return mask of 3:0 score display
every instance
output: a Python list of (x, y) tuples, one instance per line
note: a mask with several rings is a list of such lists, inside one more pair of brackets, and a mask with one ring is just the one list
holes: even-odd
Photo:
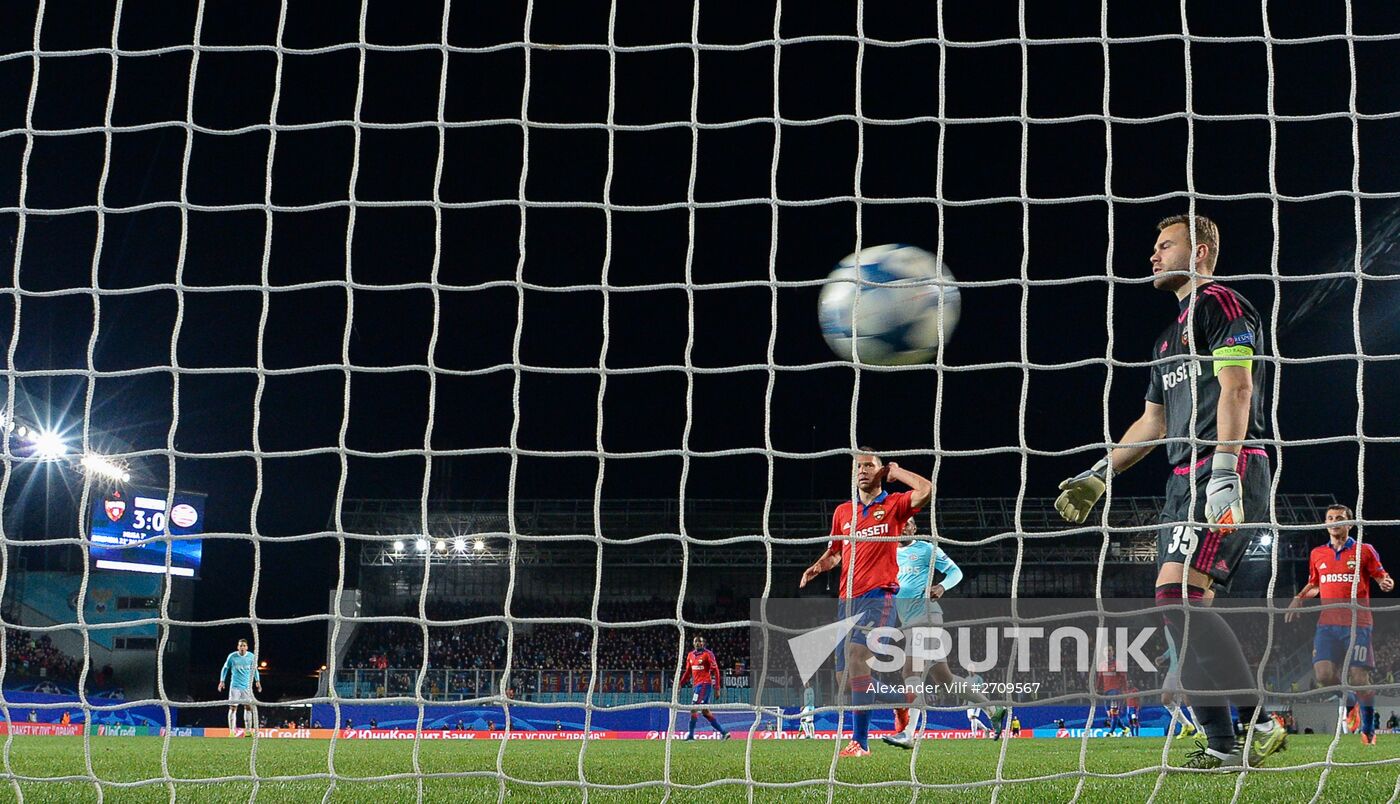
[(167, 533), (172, 537), (186, 537), (202, 533), (205, 499), (203, 494), (177, 491), (169, 498), (164, 490), (129, 487), (113, 490), (94, 502), (90, 523), (90, 552), (96, 568), (148, 572), (166, 572), (177, 575), (195, 576), (203, 553), (199, 539), (179, 538), (163, 539)]

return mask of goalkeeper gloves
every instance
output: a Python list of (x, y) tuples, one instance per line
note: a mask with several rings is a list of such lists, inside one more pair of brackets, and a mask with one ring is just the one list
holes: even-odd
[(1062, 482), (1059, 487), (1062, 492), (1055, 502), (1056, 511), (1066, 520), (1078, 524), (1085, 521), (1093, 507), (1105, 492), (1107, 474), (1109, 470), (1109, 457), (1104, 457), (1090, 469)]
[(1244, 524), (1244, 511), (1242, 499), (1242, 481), (1237, 469), (1239, 456), (1234, 454), (1218, 452), (1211, 459), (1211, 474), (1206, 489), (1205, 512), (1208, 524), (1217, 525), (1220, 533), (1232, 533), (1235, 529), (1234, 525)]

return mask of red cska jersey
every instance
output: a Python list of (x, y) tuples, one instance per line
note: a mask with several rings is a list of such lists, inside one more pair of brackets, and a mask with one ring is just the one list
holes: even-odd
[[(831, 548), (841, 550), (842, 563), (835, 569), (840, 574), (839, 598), (858, 597), (874, 589), (898, 590), (898, 540), (853, 542), (849, 537), (854, 529), (855, 537), (899, 537), (904, 526), (919, 510), (911, 507), (912, 491), (893, 493), (883, 492), (867, 505), (849, 501), (837, 506), (833, 515)], [(853, 583), (848, 585), (854, 560)]]
[[(1309, 559), (1309, 584), (1318, 585), (1320, 598), (1323, 603), (1347, 602), (1351, 600), (1353, 583), (1358, 567), (1358, 544), (1349, 537), (1342, 550), (1336, 551), (1330, 542), (1313, 549)], [(1359, 607), (1356, 611), (1356, 622), (1359, 627), (1368, 627), (1374, 623), (1369, 607), (1371, 579), (1379, 580), (1387, 575), (1377, 552), (1371, 544), (1360, 545), (1360, 580), (1355, 583), (1356, 601)], [(1351, 610), (1343, 607), (1324, 608), (1317, 624), (1351, 626)]]
[(687, 655), (686, 667), (681, 678), (681, 684), (691, 683), (695, 685), (704, 684), (720, 686), (721, 673), (714, 653), (708, 649), (700, 651), (691, 650)]

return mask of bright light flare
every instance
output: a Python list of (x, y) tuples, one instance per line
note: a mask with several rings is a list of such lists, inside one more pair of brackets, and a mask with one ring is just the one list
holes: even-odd
[(91, 474), (99, 475), (115, 481), (128, 482), (131, 474), (122, 466), (103, 456), (92, 454), (82, 456), (80, 463), (84, 470)]
[(476, 539), (473, 546), (475, 551), (484, 551), (486, 546), (486, 545), (483, 539)]
[(428, 551), (428, 540), (419, 538), (415, 543), (415, 546), (418, 552), (422, 553)]
[(61, 435), (55, 431), (43, 430), (34, 434), (32, 442), (36, 456), (45, 459), (54, 459), (67, 454), (68, 448)]

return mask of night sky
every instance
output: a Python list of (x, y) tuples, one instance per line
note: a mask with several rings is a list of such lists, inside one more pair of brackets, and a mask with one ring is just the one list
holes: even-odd
[[(1258, 3), (1188, 2), (1189, 48), (1177, 2), (1110, 2), (1107, 87), (1099, 2), (1027, 3), (1022, 48), (1015, 2), (948, 3), (940, 23), (931, 4), (867, 4), (860, 29), (851, 3), (772, 3), (701, 1), (694, 48), (692, 5), (616, 2), (612, 60), (607, 2), (544, 2), (524, 3), (452, 4), (444, 97), (441, 5), (368, 2), (361, 48), (356, 4), (293, 3), (286, 11), (279, 74), (277, 2), (208, 3), (198, 32), (194, 2), (124, 3), (110, 144), (102, 132), (112, 71), (113, 6), (69, 1), (45, 3), (34, 93), (36, 7), (0, 5), (0, 334), (20, 411), (83, 431), (89, 345), (99, 304), (89, 436), (96, 447), (130, 453), (134, 481), (165, 485), (178, 376), (175, 485), (209, 494), (208, 527), (245, 538), (207, 540), (196, 617), (247, 616), (255, 531), (262, 540), (256, 612), (261, 618), (322, 614), (337, 572), (334, 539), (281, 540), (327, 530), (343, 476), (345, 497), (419, 498), (431, 403), (432, 498), (505, 498), (511, 468), (513, 343), (519, 333), (518, 494), (524, 498), (593, 498), (600, 360), (610, 371), (601, 403), (605, 498), (676, 497), (689, 448), (688, 496), (763, 499), (769, 426), (776, 496), (838, 499), (847, 492), (853, 389), (859, 376), (856, 436), (927, 474), (939, 446), (938, 494), (1051, 497), (1059, 480), (1088, 466), (1140, 411), (1150, 343), (1176, 305), (1146, 282), (1156, 219), (1186, 210), (1190, 192), (1223, 229), (1220, 272), (1279, 327), (1283, 365), (1275, 436), (1317, 441), (1284, 449), (1280, 489), (1357, 499), (1359, 425), (1372, 441), (1365, 446), (1365, 518), (1400, 520), (1400, 420), (1392, 401), (1400, 386), (1399, 256), (1369, 236), (1392, 216), (1400, 189), (1400, 38), (1396, 3), (1353, 2), (1356, 123), (1348, 117), (1351, 69), (1342, 4), (1273, 4), (1267, 48)], [(819, 282), (845, 253), (889, 241), (939, 250), (963, 287), (963, 318), (940, 369), (856, 371), (833, 360), (815, 324)], [(263, 652), (301, 670), (320, 664), (324, 624), (262, 628)], [(1159, 453), (1116, 482), (1119, 493), (1160, 494), (1165, 464)], [(1358, 320), (1355, 279), (1309, 280), (1307, 274), (1352, 270), (1357, 209), (1368, 236)], [(218, 658), (243, 628), (202, 628), (194, 649)], [(43, 532), (32, 516), (6, 528), (18, 540)], [(1359, 375), (1352, 325), (1372, 360)], [(106, 165), (102, 244), (95, 207)], [(1270, 55), (1277, 126), (1268, 124)], [(268, 168), (275, 87), (279, 128)], [(1357, 137), (1359, 202), (1351, 195)], [(194, 41), (203, 45), (190, 88)]]

